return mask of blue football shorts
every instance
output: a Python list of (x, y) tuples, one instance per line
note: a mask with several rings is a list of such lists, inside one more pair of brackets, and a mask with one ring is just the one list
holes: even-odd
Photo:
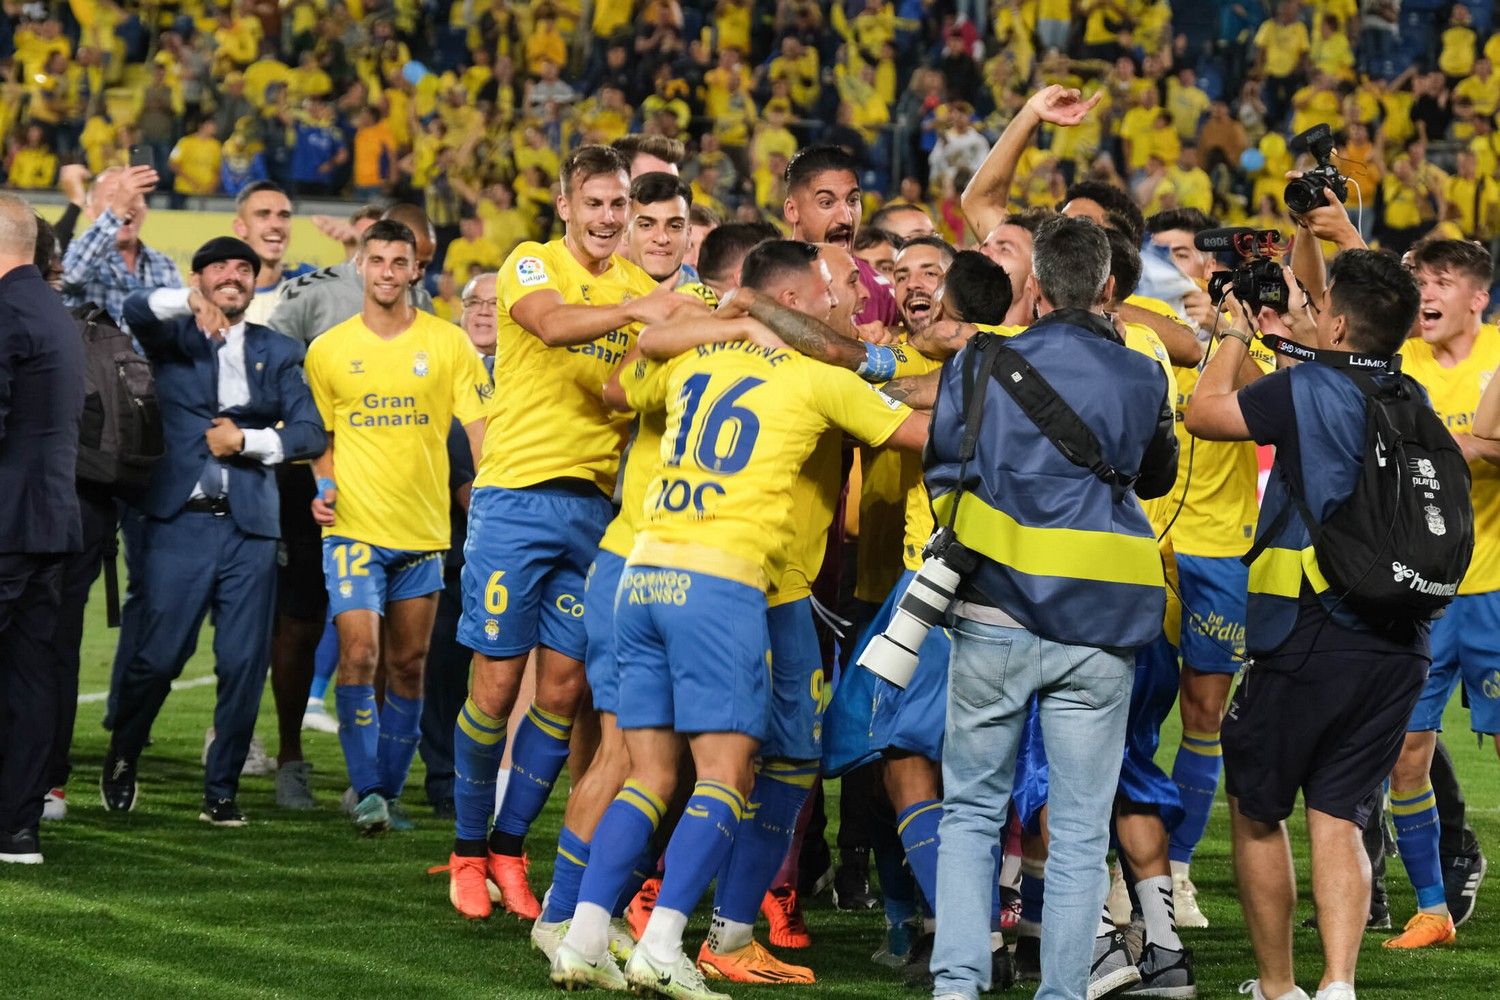
[(1408, 732), (1441, 731), (1444, 710), (1461, 679), (1468, 697), (1471, 731), (1484, 734), (1500, 734), (1500, 591), (1456, 597), (1442, 617), (1433, 622), (1430, 635), (1432, 662), (1423, 692), (1408, 725)]
[(831, 694), (825, 684), (821, 652), (810, 597), (768, 608), (767, 617), (771, 643), (771, 708), (768, 734), (760, 750), (764, 757), (799, 761), (818, 760), (822, 754), (822, 718)]
[(388, 603), (428, 595), (442, 590), (445, 551), (418, 551), (383, 548), (341, 536), (328, 536), (323, 539), (323, 570), (329, 597), (328, 616), (330, 621), (347, 610), (368, 610), (383, 615)]
[(1184, 555), (1178, 551), (1176, 558), (1183, 606), (1181, 655), (1184, 663), (1202, 672), (1232, 674), (1239, 672), (1245, 652), (1245, 627), (1248, 586), (1248, 569), (1237, 557), (1205, 557)]
[(584, 662), (586, 678), (590, 688), (594, 709), (603, 712), (616, 713), (619, 681), (614, 631), (615, 625), (615, 596), (625, 564), (625, 557), (600, 549), (589, 571), (584, 589), (584, 602), (588, 610), (584, 618), (587, 646)]

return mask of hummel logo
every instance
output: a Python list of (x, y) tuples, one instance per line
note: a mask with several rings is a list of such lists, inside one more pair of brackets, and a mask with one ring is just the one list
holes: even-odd
[(356, 359), (351, 359), (349, 373), (352, 374), (363, 374), (362, 360)]

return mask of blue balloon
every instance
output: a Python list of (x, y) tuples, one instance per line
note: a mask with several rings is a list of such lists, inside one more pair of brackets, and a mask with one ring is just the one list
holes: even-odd
[(1240, 160), (1240, 164), (1243, 170), (1248, 173), (1255, 173), (1259, 171), (1265, 166), (1266, 160), (1264, 154), (1257, 148), (1252, 147), (1243, 152)]
[(429, 74), (429, 70), (420, 61), (410, 60), (402, 67), (402, 74), (405, 80), (414, 86), (418, 84)]

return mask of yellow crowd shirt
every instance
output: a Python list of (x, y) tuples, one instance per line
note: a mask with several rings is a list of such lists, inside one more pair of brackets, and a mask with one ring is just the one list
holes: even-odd
[[(1500, 328), (1486, 324), (1481, 328), (1468, 357), (1450, 368), (1438, 363), (1431, 347), (1419, 338), (1408, 339), (1401, 349), (1402, 369), (1426, 389), (1434, 410), (1453, 434), (1470, 433), (1475, 412), (1481, 395), (1500, 363)], [(1475, 545), (1469, 569), (1457, 592), (1461, 595), (1489, 593), (1500, 589), (1500, 468), (1481, 459), (1469, 462), (1472, 479), (1471, 495), (1474, 514)]]
[(621, 451), (629, 425), (629, 415), (612, 413), (601, 400), (602, 387), (634, 343), (639, 324), (621, 327), (584, 344), (550, 347), (511, 318), (511, 310), (524, 296), (541, 291), (557, 291), (566, 305), (607, 306), (648, 294), (657, 284), (645, 271), (616, 254), (603, 274), (594, 275), (575, 259), (562, 240), (520, 243), (500, 268), (497, 289), (499, 301), (496, 394), (475, 487), (495, 486), (516, 489), (559, 478), (573, 478), (594, 484), (605, 494), (613, 494)]
[(1264, 52), (1264, 72), (1269, 77), (1281, 78), (1291, 75), (1296, 69), (1302, 57), (1310, 49), (1310, 39), (1306, 26), (1299, 21), (1294, 21), (1290, 24), (1282, 25), (1273, 20), (1268, 20), (1262, 23), (1255, 36), (1253, 44)]
[(412, 551), (439, 551), (450, 545), (449, 463), (446, 442), (454, 417), (465, 425), (483, 417), (491, 393), (486, 371), (462, 329), (419, 310), (411, 326), (389, 341), (374, 334), (359, 314), (329, 329), (309, 346), (305, 365), (308, 382), (334, 449), (334, 477), (338, 486), (335, 524), (323, 531), (381, 547)]
[(792, 486), (824, 431), (836, 426), (871, 444), (882, 444), (912, 412), (847, 370), (829, 367), (786, 349), (764, 348), (744, 341), (701, 346), (666, 363), (666, 380), (626, 387), (627, 400), (636, 411), (665, 408), (667, 417), (660, 449), (660, 467), (643, 504), (644, 523), (629, 562), (698, 571), (765, 588), (773, 567), (783, 560), (793, 533)]

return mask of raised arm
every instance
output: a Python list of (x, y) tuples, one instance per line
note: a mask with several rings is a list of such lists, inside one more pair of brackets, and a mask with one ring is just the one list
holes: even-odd
[(706, 306), (697, 298), (676, 293), (662, 285), (650, 294), (614, 305), (600, 306), (567, 304), (559, 292), (548, 288), (532, 292), (517, 300), (510, 310), (510, 317), (548, 346), (570, 346), (589, 342), (612, 331), (637, 322), (650, 324), (665, 321), (681, 310), (695, 310), (701, 318), (706, 316)]

